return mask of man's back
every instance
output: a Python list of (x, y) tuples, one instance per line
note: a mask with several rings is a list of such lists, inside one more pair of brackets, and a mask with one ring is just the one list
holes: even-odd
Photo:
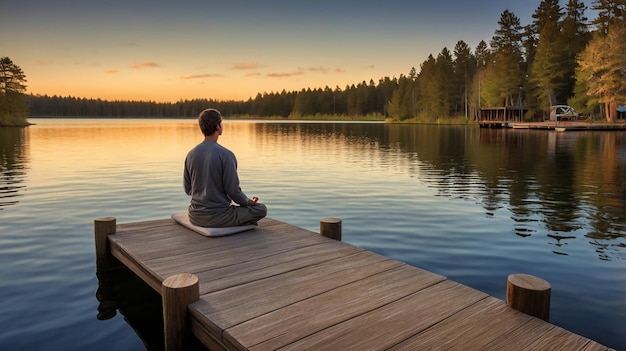
[(237, 172), (237, 163), (235, 155), (229, 150), (223, 147), (216, 142), (202, 142), (191, 150), (186, 157), (184, 179), (185, 192), (192, 196), (191, 203), (195, 210), (206, 212), (221, 213), (231, 205), (231, 199), (238, 204), (246, 204), (248, 197), (240, 190)]

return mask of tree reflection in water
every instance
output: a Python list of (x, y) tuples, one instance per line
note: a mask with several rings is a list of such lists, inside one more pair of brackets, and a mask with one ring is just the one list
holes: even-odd
[(18, 197), (22, 195), (25, 190), (24, 177), (25, 179), (28, 160), (28, 128), (6, 127), (0, 128), (0, 210), (7, 206), (13, 205), (18, 203)]

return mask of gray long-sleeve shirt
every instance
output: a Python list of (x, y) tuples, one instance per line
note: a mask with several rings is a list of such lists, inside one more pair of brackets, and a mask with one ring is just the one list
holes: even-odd
[(184, 191), (191, 196), (191, 207), (194, 211), (216, 213), (223, 213), (231, 204), (231, 200), (240, 205), (247, 206), (249, 198), (241, 191), (237, 170), (237, 161), (234, 153), (215, 142), (202, 142), (191, 150), (186, 156), (184, 168)]

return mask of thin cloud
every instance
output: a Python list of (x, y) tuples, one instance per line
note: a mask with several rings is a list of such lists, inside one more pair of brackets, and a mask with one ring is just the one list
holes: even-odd
[(321, 67), (311, 67), (304, 69), (303, 68), (299, 68), (300, 71), (305, 71), (310, 72), (323, 74), (334, 73), (345, 73), (345, 70), (338, 68), (333, 69), (325, 67), (319, 66)]
[(303, 75), (305, 73), (302, 71), (296, 71), (296, 72), (268, 73), (266, 76), (270, 78), (288, 78), (290, 77)]
[(81, 62), (80, 61), (72, 63), (76, 66), (84, 66), (94, 68), (100, 67), (102, 65), (100, 64), (95, 62), (87, 63)]
[(240, 63), (234, 64), (231, 68), (231, 69), (236, 70), (245, 70), (256, 69), (260, 67), (260, 65), (256, 62), (248, 62), (246, 63)]
[[(319, 66), (321, 67), (311, 67), (307, 69), (306, 70), (306, 71), (313, 72), (317, 72), (323, 74), (325, 74), (329, 72), (330, 70), (329, 68), (323, 67)], [(300, 70), (302, 70), (301, 68)]]
[(119, 71), (114, 69), (110, 69), (112, 70), (107, 70), (103, 72), (106, 74), (115, 74), (119, 73)]
[(261, 73), (257, 72), (250, 72), (252, 73), (248, 73), (243, 76), (245, 77), (256, 77), (261, 76)]
[(150, 61), (145, 61), (147, 62), (136, 63), (131, 66), (133, 69), (152, 68), (156, 67), (160, 67), (160, 65), (154, 62)]
[(222, 77), (222, 75), (218, 74), (196, 74), (194, 75), (187, 75), (181, 76), (181, 79), (187, 80), (191, 79), (195, 79), (212, 78)]
[(40, 66), (53, 65), (57, 63), (55, 61), (47, 60), (35, 60), (36, 64)]

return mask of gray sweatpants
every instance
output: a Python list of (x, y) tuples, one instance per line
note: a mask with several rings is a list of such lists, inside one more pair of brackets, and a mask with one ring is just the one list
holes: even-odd
[(258, 203), (252, 206), (230, 206), (229, 209), (222, 213), (204, 212), (197, 211), (190, 206), (189, 209), (189, 217), (192, 224), (204, 227), (226, 227), (250, 224), (256, 224), (258, 220), (264, 218), (267, 214), (267, 208), (263, 203)]

